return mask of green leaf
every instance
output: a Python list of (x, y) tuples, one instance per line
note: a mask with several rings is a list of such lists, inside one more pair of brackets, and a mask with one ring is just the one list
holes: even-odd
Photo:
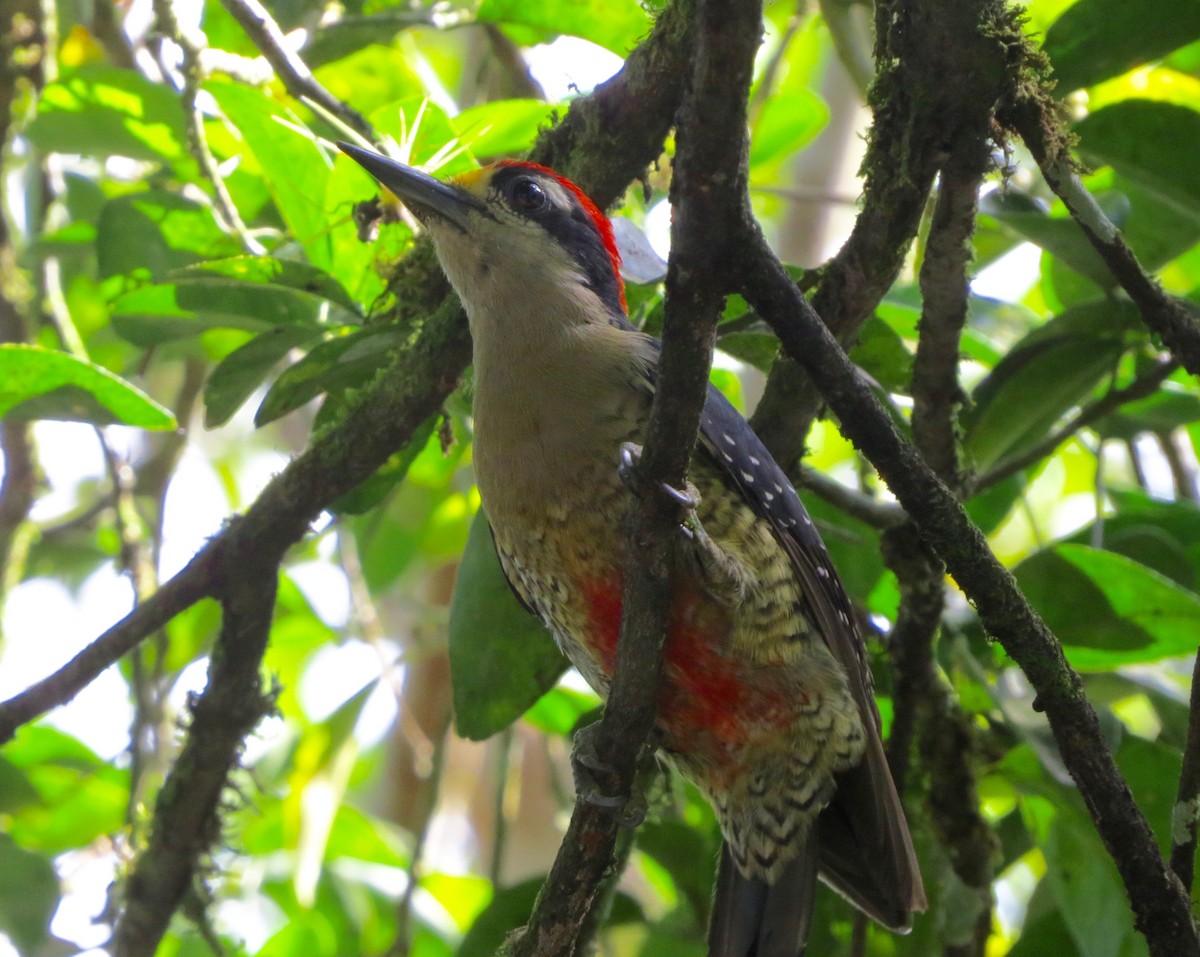
[(9, 833), (22, 847), (56, 853), (88, 845), (100, 835), (119, 831), (124, 824), (128, 798), (129, 773), (110, 766), (74, 738), (50, 727), (38, 725), (21, 729), (16, 738), (5, 747), (6, 759), (24, 772), (30, 785), (37, 791), (39, 800), (12, 813), (6, 826)]
[(114, 155), (149, 161), (174, 161), (186, 155), (184, 113), (178, 95), (166, 85), (153, 83), (136, 71), (88, 65), (45, 87), (38, 97), (38, 114), (26, 129), (26, 135), (40, 150), (103, 157)]
[(1114, 287), (1117, 282), (1076, 221), (1068, 217), (1053, 217), (1035, 200), (1013, 187), (986, 193), (980, 201), (980, 212), (1005, 228), (1045, 250), (1080, 274), (1090, 279), (1105, 289)]
[(222, 111), (239, 130), (258, 163), (273, 199), (292, 236), (302, 245), (310, 260), (317, 267), (328, 271), (333, 266), (328, 233), (334, 214), (325, 208), (324, 200), (332, 162), (295, 115), (261, 91), (239, 84), (213, 81), (204, 85), (216, 100)]
[(1075, 126), (1079, 139), (1079, 151), (1087, 162), (1099, 165), (1110, 165), (1132, 181), (1173, 205), (1179, 213), (1200, 221), (1200, 165), (1196, 164), (1195, 157), (1200, 154), (1200, 113), (1182, 106), (1158, 101), (1129, 99), (1095, 111)]
[(449, 619), (449, 648), (457, 729), (463, 737), (479, 741), (511, 724), (557, 681), (568, 664), (541, 623), (521, 606), (509, 587), (495, 550), (486, 518), (481, 510), (472, 524), (456, 580)]
[(284, 371), (271, 387), (255, 415), (255, 424), (260, 427), (298, 408), (319, 395), (364, 386), (389, 361), (392, 350), (406, 340), (407, 334), (397, 327), (380, 325), (357, 330), (321, 343), (310, 350), (308, 354)]
[(58, 878), (52, 863), (46, 858), (18, 847), (8, 835), (0, 834), (0, 930), (8, 935), (21, 953), (34, 953), (49, 937), (49, 924), (59, 902), (59, 889)]
[(1057, 93), (1063, 94), (1121, 74), (1136, 66), (1153, 61), (1200, 37), (1200, 6), (1193, 0), (1155, 0), (1152, 15), (1144, 5), (1123, 0), (1079, 0), (1054, 22), (1046, 34), (1044, 50), (1050, 57), (1058, 84)]
[(780, 353), (780, 341), (772, 334), (764, 332), (742, 331), (721, 335), (718, 341), (718, 348), (723, 352), (763, 372), (768, 372)]
[(513, 886), (496, 890), (492, 899), (475, 920), (461, 942), (456, 952), (456, 957), (491, 957), (499, 951), (508, 933), (526, 923), (532, 910), (545, 877), (539, 876), (521, 882)]
[(303, 328), (316, 335), (328, 328), (322, 324), (323, 311), (321, 300), (285, 288), (244, 283), (190, 281), (144, 286), (119, 297), (113, 304), (112, 325), (119, 335), (136, 345), (147, 347), (175, 340), (193, 337), (213, 328), (229, 328), (258, 333), (277, 327)]
[(1164, 389), (1144, 399), (1125, 404), (1116, 412), (1094, 423), (1093, 428), (1104, 437), (1128, 440), (1143, 432), (1169, 432), (1200, 420), (1200, 398), (1195, 393)]
[(772, 97), (767, 99), (755, 125), (754, 134), (751, 141), (750, 162), (752, 168), (779, 160), (808, 146), (825, 127), (829, 119), (829, 109), (824, 100), (810, 89), (801, 88), (791, 91), (787, 97)]
[(177, 428), (177, 422), (172, 414), (134, 386), (100, 366), (76, 358), (64, 353), (21, 344), (0, 344), (0, 416), (18, 419), (54, 419), (89, 422), (95, 424), (124, 424), (147, 429), (166, 430)]
[(1136, 323), (1136, 312), (1130, 304), (1105, 300), (1070, 309), (1029, 334), (1016, 345), (973, 392), (973, 406), (963, 417), (965, 451), (978, 469), (985, 470), (1007, 457), (1015, 456), (1038, 442), (1065, 413), (1088, 397), (1105, 376), (1111, 374), (1124, 348), (1124, 330)]
[(237, 251), (237, 243), (217, 226), (210, 209), (171, 192), (148, 190), (112, 199), (102, 207), (96, 226), (96, 253), (99, 274), (102, 278), (119, 275), (148, 275), (154, 279), (162, 279), (171, 271), (190, 265), (210, 256), (228, 256)]
[(564, 737), (570, 736), (585, 716), (594, 713), (594, 720), (600, 720), (600, 698), (593, 693), (588, 693), (557, 685), (539, 698), (524, 714), (524, 720), (534, 727), (546, 733)]
[(1138, 805), (1153, 830), (1161, 851), (1169, 855), (1172, 841), (1171, 830), (1172, 813), (1176, 803), (1177, 789), (1182, 763), (1182, 755), (1180, 750), (1157, 741), (1150, 741), (1130, 735), (1123, 739), (1115, 757), (1120, 772), (1128, 783)]
[[(1008, 953), (1007, 957), (1076, 957), (1080, 955), (1062, 914), (1057, 907), (1036, 913), (1031, 911), (1021, 930), (1020, 938)], [(1040, 884), (1034, 896), (1034, 901), (1052, 896), (1042, 890), (1049, 884)]]
[(477, 157), (491, 157), (522, 153), (527, 150), (541, 127), (549, 125), (561, 107), (535, 99), (510, 99), (490, 102), (465, 110), (450, 120), (462, 141)]
[(653, 21), (637, 0), (546, 0), (533, 4), (525, 0), (483, 0), (477, 14), (478, 21), (517, 24), (545, 30), (555, 34), (564, 34), (582, 37), (621, 55), (626, 55), (650, 29)]
[[(1200, 241), (1200, 219), (1197, 215), (1195, 207), (1182, 209), (1176, 201), (1164, 196), (1157, 190), (1149, 188), (1114, 170), (1110, 175), (1113, 183), (1111, 190), (1098, 190), (1098, 199), (1103, 209), (1111, 207), (1117, 196), (1127, 198), (1130, 208), (1129, 220), (1119, 224), (1126, 241), (1136, 252), (1139, 260), (1146, 269), (1156, 270), (1180, 256)], [(1092, 178), (1099, 180), (1104, 174)]]
[(638, 849), (658, 862), (670, 875), (681, 894), (688, 902), (700, 927), (707, 925), (710, 901), (714, 884), (718, 848), (704, 836), (700, 830), (679, 821), (649, 821), (638, 830), (637, 841)]
[(266, 256), (244, 256), (209, 261), (176, 271), (166, 278), (177, 283), (192, 281), (212, 282), (219, 276), (235, 282), (277, 286), (308, 294), (326, 300), (339, 306), (352, 316), (361, 318), (358, 307), (336, 276), (303, 262)]
[(1058, 901), (1064, 921), (1082, 954), (1092, 957), (1121, 957), (1127, 940), (1135, 933), (1123, 886), (1112, 860), (1090, 824), (1079, 816), (1062, 809), (1051, 824), (1044, 850), (1046, 861), (1046, 878)]
[(291, 349), (305, 345), (323, 334), (319, 331), (305, 326), (274, 328), (257, 336), (225, 357), (212, 372), (204, 388), (204, 425), (208, 430), (223, 426), (250, 396), (265, 380), (271, 371)]
[(1025, 483), (1022, 475), (1016, 474), (973, 494), (966, 504), (967, 513), (987, 536), (996, 530), (1010, 513), (1020, 496)]
[(0, 814), (5, 814), (30, 804), (37, 800), (38, 794), (29, 782), (26, 776), (20, 769), (4, 758), (0, 758)]
[(1200, 598), (1144, 565), (1115, 553), (1074, 544), (1062, 544), (1038, 552), (1015, 567), (1014, 576), (1030, 601), (1062, 643), (1070, 664), (1082, 671), (1104, 671), (1128, 664), (1143, 663), (1194, 652), (1200, 625)]
[(1173, 580), (1185, 588), (1192, 589), (1200, 580), (1200, 508), (1186, 501), (1168, 502), (1153, 499), (1141, 493), (1110, 490), (1109, 496), (1117, 507), (1116, 514), (1104, 516), (1099, 530), (1093, 522), (1066, 540), (1078, 544), (1095, 544), (1098, 540), (1104, 549), (1124, 555), (1149, 567)]
[[(386, 29), (376, 24), (372, 28), (375, 34), (371, 42), (327, 65), (316, 68), (319, 61), (306, 60), (310, 47), (305, 50), (306, 61), (315, 68), (315, 76), (336, 99), (351, 104), (363, 115), (367, 115), (383, 105), (405, 99), (426, 96), (427, 92), (421, 78), (412, 68), (412, 61), (420, 62), (420, 53), (412, 57), (402, 44), (392, 44)], [(313, 44), (319, 57), (326, 55), (321, 47), (326, 46), (328, 29), (315, 30)], [(401, 13), (398, 8), (390, 13)]]
[(863, 326), (857, 342), (850, 352), (850, 358), (888, 391), (907, 394), (911, 386), (913, 357), (898, 334), (886, 323), (873, 314)]

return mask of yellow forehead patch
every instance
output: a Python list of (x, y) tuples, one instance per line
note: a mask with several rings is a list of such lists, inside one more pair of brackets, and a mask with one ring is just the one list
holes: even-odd
[(485, 167), (459, 174), (450, 178), (449, 182), (475, 194), (486, 188), (488, 178), (489, 169)]

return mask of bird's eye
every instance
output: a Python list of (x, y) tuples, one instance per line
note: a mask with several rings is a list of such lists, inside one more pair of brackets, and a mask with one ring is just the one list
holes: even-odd
[(543, 209), (549, 204), (549, 199), (544, 189), (534, 179), (524, 178), (515, 181), (510, 191), (510, 200), (514, 209), (526, 213), (534, 213)]

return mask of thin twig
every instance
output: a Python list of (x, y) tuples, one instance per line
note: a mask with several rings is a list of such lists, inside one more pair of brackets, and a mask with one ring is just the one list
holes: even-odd
[(1175, 804), (1172, 811), (1172, 844), (1170, 860), (1171, 868), (1189, 895), (1193, 887), (1198, 824), (1200, 820), (1200, 655), (1197, 655), (1193, 665), (1187, 737)]
[(372, 127), (358, 112), (331, 94), (313, 75), (301, 58), (290, 49), (287, 40), (279, 26), (265, 7), (256, 0), (221, 0), (222, 4), (240, 25), (273, 68), (289, 94), (298, 100), (308, 98), (340, 118), (367, 139), (374, 140), (375, 135)]
[(208, 144), (203, 115), (197, 106), (196, 101), (204, 76), (201, 64), (202, 47), (199, 40), (187, 34), (178, 22), (173, 5), (176, 0), (153, 0), (153, 7), (158, 31), (178, 45), (182, 52), (183, 87), (181, 91), (182, 107), (186, 118), (188, 148), (213, 191), (219, 220), (236, 236), (247, 253), (261, 256), (266, 250), (248, 231), (233, 201)]
[(803, 469), (798, 476), (799, 484), (848, 515), (880, 530), (897, 526), (906, 521), (906, 515), (900, 506), (891, 502), (882, 502), (864, 493), (857, 491), (822, 473), (809, 469)]
[(1084, 186), (1068, 151), (1066, 140), (1059, 131), (1060, 123), (1057, 109), (1047, 90), (1039, 90), (1019, 100), (1001, 118), (1022, 137), (1037, 162), (1047, 183), (1064, 204), (1117, 281), (1138, 308), (1146, 325), (1159, 336), (1192, 374), (1200, 376), (1200, 315), (1194, 306), (1166, 293), (1141, 265), (1121, 234)]
[(1110, 390), (1098, 399), (1083, 408), (1063, 426), (1021, 454), (1002, 461), (990, 471), (971, 482), (972, 494), (991, 487), (1050, 455), (1061, 445), (1073, 437), (1082, 429), (1117, 410), (1123, 405), (1149, 396), (1156, 392), (1160, 385), (1180, 367), (1179, 360), (1163, 360), (1147, 371), (1141, 372), (1128, 386)]

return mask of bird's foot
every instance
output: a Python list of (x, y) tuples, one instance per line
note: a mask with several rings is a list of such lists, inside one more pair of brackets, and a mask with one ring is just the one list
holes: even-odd
[[(665, 482), (658, 483), (657, 490), (680, 508), (682, 515), (680, 522), (681, 530), (687, 538), (694, 539), (697, 533), (704, 534), (696, 513), (700, 502), (699, 490), (689, 481), (684, 489), (679, 489)], [(619, 454), (618, 474), (624, 483), (640, 495), (645, 490), (645, 484), (637, 470), (642, 454), (642, 447), (632, 442), (623, 442), (620, 447)]]
[(645, 796), (635, 789), (636, 793), (621, 795), (613, 794), (601, 785), (602, 780), (612, 781), (616, 774), (616, 769), (599, 757), (596, 738), (599, 728), (599, 721), (579, 729), (573, 736), (572, 767), (576, 792), (579, 800), (613, 812), (619, 825), (630, 828), (639, 826), (645, 818), (647, 807)]

